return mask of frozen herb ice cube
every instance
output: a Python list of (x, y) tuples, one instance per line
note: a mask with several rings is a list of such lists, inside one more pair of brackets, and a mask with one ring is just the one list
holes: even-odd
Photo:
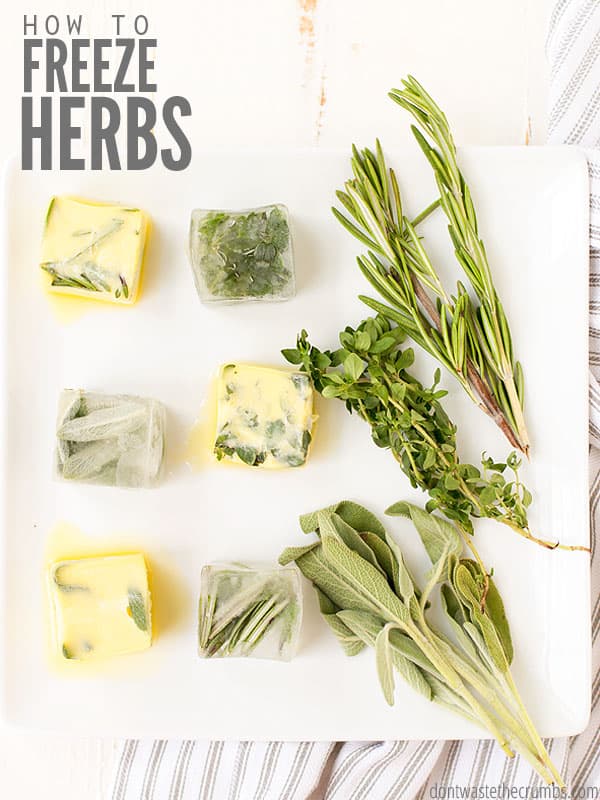
[(201, 657), (250, 657), (289, 661), (296, 654), (302, 618), (302, 598), (299, 574), (295, 567), (276, 567), (266, 564), (218, 563), (204, 566), (202, 570), (199, 609), (199, 653)]
[(46, 276), (49, 292), (81, 296), (122, 304), (134, 304), (139, 292), (144, 250), (148, 227), (148, 216), (140, 209), (64, 196), (56, 196), (51, 199), (46, 215), (40, 266)]
[(284, 205), (276, 204), (241, 211), (193, 210), (191, 218), (189, 249), (191, 264), (197, 290), (201, 300), (205, 302), (235, 302), (255, 300), (275, 301), (289, 299), (295, 294), (295, 278), (288, 210)]
[(49, 567), (48, 578), (55, 648), (58, 654), (69, 660), (91, 660), (140, 651), (149, 648), (152, 642), (151, 603), (146, 562), (142, 553), (124, 555), (82, 558), (55, 562)]
[(64, 390), (60, 397), (57, 423), (56, 470), (61, 479), (125, 487), (153, 487), (159, 482), (162, 474), (165, 444), (165, 408), (156, 401), (128, 395), (106, 395), (76, 390)]
[(309, 377), (303, 373), (244, 364), (228, 364), (221, 368), (217, 385), (217, 423), (214, 452), (218, 460), (226, 460), (267, 469), (278, 469), (302, 466), (306, 461), (312, 438), (313, 412), (313, 391)]

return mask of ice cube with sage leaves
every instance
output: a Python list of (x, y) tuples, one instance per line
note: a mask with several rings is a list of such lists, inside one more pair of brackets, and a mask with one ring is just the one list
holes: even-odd
[(45, 275), (48, 291), (54, 293), (72, 295), (128, 305), (135, 303), (139, 292), (145, 245), (149, 223), (147, 214), (141, 209), (65, 196), (52, 197), (47, 210), (43, 237), (40, 267)]
[(62, 392), (59, 399), (56, 439), (56, 470), (58, 477), (64, 480), (134, 488), (156, 486), (162, 477), (165, 446), (165, 408), (157, 401), (129, 395), (110, 395), (69, 389)]
[(199, 609), (199, 653), (202, 658), (220, 657), (250, 657), (289, 661), (296, 654), (302, 619), (302, 598), (299, 572), (294, 568), (273, 566), (268, 564), (216, 563), (204, 566), (202, 570)]
[(200, 299), (204, 302), (229, 303), (247, 301), (277, 301), (289, 299), (295, 295), (295, 277), (288, 209), (283, 205), (276, 204), (237, 211), (213, 210), (193, 210), (191, 217), (189, 240), (189, 253), (195, 283)]

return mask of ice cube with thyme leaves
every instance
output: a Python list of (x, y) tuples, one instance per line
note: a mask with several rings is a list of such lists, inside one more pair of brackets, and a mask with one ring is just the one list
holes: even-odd
[(85, 482), (131, 488), (152, 487), (158, 484), (162, 476), (165, 446), (165, 408), (155, 400), (127, 395), (111, 395), (68, 389), (60, 394), (57, 423), (55, 460), (57, 476), (64, 480)]
[(307, 459), (312, 439), (313, 413), (313, 391), (310, 378), (304, 373), (252, 365), (234, 363), (226, 365), (221, 368), (217, 385), (217, 421), (214, 452), (219, 461), (223, 460), (265, 469), (278, 469), (303, 466)]
[(134, 304), (138, 296), (146, 238), (149, 225), (146, 213), (136, 208), (66, 196), (56, 196), (51, 199), (46, 214), (40, 266), (45, 276), (48, 290), (53, 293), (72, 295), (128, 305)]
[(288, 210), (284, 205), (276, 204), (238, 211), (210, 210), (196, 210), (192, 212), (189, 237), (189, 253), (195, 283), (200, 299), (204, 302), (216, 302), (227, 303), (257, 300), (275, 301), (290, 299), (295, 293), (295, 276)]
[(271, 566), (267, 564), (217, 563), (204, 566), (201, 575), (198, 636), (200, 656), (204, 658), (221, 657), (253, 657), (289, 661), (296, 654), (302, 618), (302, 598), (299, 574), (295, 568)]

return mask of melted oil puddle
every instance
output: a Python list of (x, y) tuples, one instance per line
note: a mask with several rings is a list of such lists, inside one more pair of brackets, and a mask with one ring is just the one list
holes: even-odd
[(47, 537), (43, 563), (44, 605), (43, 611), (46, 635), (45, 647), (47, 664), (56, 675), (68, 677), (97, 677), (138, 673), (147, 667), (149, 661), (142, 658), (147, 651), (98, 660), (79, 661), (66, 659), (57, 651), (54, 635), (52, 604), (47, 583), (49, 570), (52, 564), (58, 561), (91, 557), (101, 557), (142, 553), (146, 560), (152, 605), (152, 650), (161, 637), (187, 624), (193, 609), (192, 599), (185, 590), (177, 570), (170, 558), (163, 553), (157, 559), (142, 543), (138, 537), (123, 532), (97, 536), (87, 536), (76, 526), (62, 520), (55, 525)]

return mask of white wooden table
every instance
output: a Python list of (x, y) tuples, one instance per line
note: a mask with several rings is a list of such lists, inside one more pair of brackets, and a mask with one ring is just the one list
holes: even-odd
[[(158, 96), (185, 95), (192, 103), (193, 117), (185, 123), (193, 148), (243, 148), (349, 147), (351, 141), (371, 145), (375, 136), (396, 146), (411, 141), (406, 121), (385, 93), (408, 72), (415, 74), (446, 108), (459, 144), (537, 144), (545, 142), (546, 69), (544, 52), (546, 22), (552, 0), (369, 0), (206, 0), (138, 0), (40, 0), (30, 4), (6, 3), (3, 13), (0, 71), (2, 78), (3, 124), (0, 128), (0, 152), (3, 158), (19, 150), (23, 14), (84, 14), (83, 36), (111, 35), (110, 13), (146, 14), (150, 22), (149, 34), (158, 38), (157, 64)], [(0, 729), (0, 793), (3, 797), (94, 800), (106, 796), (119, 742), (114, 740), (87, 740)]]

